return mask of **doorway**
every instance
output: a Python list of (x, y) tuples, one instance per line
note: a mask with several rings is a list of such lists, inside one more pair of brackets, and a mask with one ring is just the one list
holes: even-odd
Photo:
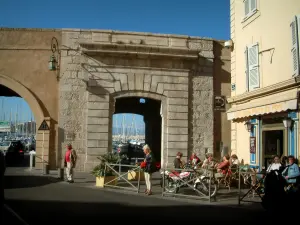
[(263, 146), (262, 162), (263, 166), (268, 167), (272, 158), (274, 155), (278, 155), (280, 157), (283, 155), (284, 151), (284, 130), (266, 130), (268, 131), (263, 131), (262, 135), (263, 137)]
[[(143, 135), (138, 135), (142, 137), (143, 140), (138, 140), (144, 144), (148, 144), (152, 150), (154, 155), (157, 160), (161, 160), (162, 153), (162, 148), (161, 144), (162, 140), (162, 127), (161, 106), (161, 101), (149, 98), (135, 97), (122, 97), (120, 98), (116, 98), (114, 114), (125, 114), (123, 113), (131, 114), (135, 114), (139, 115), (143, 117), (143, 121), (139, 121), (139, 123), (144, 123), (144, 128)], [(126, 143), (130, 142), (135, 143), (137, 138), (136, 132), (132, 133), (128, 135), (129, 132), (125, 132), (126, 134), (125, 136), (123, 131), (122, 134), (116, 136), (122, 136), (121, 140)], [(123, 125), (127, 123), (123, 121), (118, 124), (124, 127), (118, 130), (127, 130)], [(134, 132), (138, 128), (134, 126)], [(132, 120), (128, 122), (132, 125)], [(135, 124), (138, 126), (138, 120)], [(142, 156), (144, 156), (141, 147)], [(114, 136), (112, 140), (116, 140)], [(136, 149), (136, 145), (132, 147)]]

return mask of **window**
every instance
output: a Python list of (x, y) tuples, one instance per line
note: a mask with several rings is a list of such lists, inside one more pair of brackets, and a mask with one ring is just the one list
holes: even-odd
[(292, 41), (292, 47), (291, 51), (292, 55), (293, 76), (298, 76), (299, 74), (299, 50), (300, 26), (300, 16), (295, 16), (295, 17), (290, 26), (291, 27)]
[(256, 44), (246, 47), (245, 54), (246, 63), (245, 67), (246, 79), (246, 83), (247, 91), (251, 91), (257, 88), (259, 88), (260, 84), (259, 68), (258, 49), (258, 44)]
[(257, 10), (257, 0), (244, 0), (245, 14), (245, 18), (247, 18), (254, 14)]

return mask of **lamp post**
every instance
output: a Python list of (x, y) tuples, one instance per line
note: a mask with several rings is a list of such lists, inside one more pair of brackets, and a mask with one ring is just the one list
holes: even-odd
[(253, 125), (252, 125), (251, 121), (246, 121), (248, 122), (244, 122), (246, 123), (244, 124), (247, 131), (249, 132), (253, 131), (252, 130)]
[(48, 63), (48, 67), (50, 71), (57, 71), (57, 81), (59, 78), (58, 72), (59, 68), (59, 58), (60, 52), (58, 46), (58, 41), (54, 36), (51, 41), (51, 48), (52, 54)]
[(287, 138), (287, 152), (289, 155), (289, 131), (292, 127), (293, 120), (291, 118), (287, 117), (283, 119), (283, 123), (285, 128), (286, 128)]

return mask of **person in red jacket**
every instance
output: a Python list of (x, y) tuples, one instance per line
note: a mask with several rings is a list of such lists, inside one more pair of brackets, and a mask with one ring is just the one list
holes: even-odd
[(75, 168), (77, 157), (75, 150), (74, 151), (71, 144), (68, 144), (67, 146), (67, 150), (65, 154), (64, 165), (66, 168), (67, 182), (72, 183), (74, 183), (73, 176), (73, 169)]
[(199, 164), (201, 162), (200, 158), (197, 157), (196, 153), (193, 153), (190, 158), (190, 160), (192, 164), (193, 166), (194, 164), (194, 166)]
[(227, 172), (230, 166), (230, 161), (229, 163), (230, 157), (228, 154), (223, 156), (223, 161), (221, 163), (217, 164), (216, 163), (217, 173), (214, 175), (218, 178), (219, 177), (224, 177), (222, 176), (226, 175)]

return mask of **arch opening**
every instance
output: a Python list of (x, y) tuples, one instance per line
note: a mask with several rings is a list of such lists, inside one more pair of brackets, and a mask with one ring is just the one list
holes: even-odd
[[(144, 156), (142, 148), (144, 144), (148, 144), (152, 150), (157, 160), (160, 160), (162, 155), (162, 150), (161, 146), (162, 134), (161, 101), (145, 97), (131, 96), (129, 97), (122, 97), (116, 98), (115, 103), (114, 117), (113, 126), (114, 133), (113, 138), (113, 145), (115, 150), (122, 154), (127, 154), (128, 158), (133, 158), (137, 157), (139, 158)], [(138, 135), (136, 134), (138, 129), (141, 133)], [(137, 127), (144, 127), (143, 131)], [(115, 127), (117, 124), (118, 128)]]
[(14, 166), (29, 167), (29, 151), (36, 151), (36, 123), (31, 109), (26, 101), (18, 94), (14, 91), (0, 83), (0, 148), (5, 154), (6, 158), (6, 162), (8, 166)]
[[(26, 143), (23, 142), (22, 144), (24, 155), (24, 160), (18, 164), (24, 167), (29, 167), (29, 154), (26, 154), (26, 151), (30, 151), (33, 147), (35, 150), (37, 155), (43, 155), (44, 162), (49, 163), (49, 148), (48, 141), (44, 144), (44, 140), (50, 140), (50, 131), (44, 132), (44, 136), (39, 132), (37, 132), (38, 127), (44, 119), (49, 119), (44, 115), (48, 115), (46, 111), (45, 114), (43, 109), (35, 95), (31, 91), (18, 81), (7, 76), (0, 74), (0, 96), (4, 96), (8, 99), (13, 98), (18, 99), (14, 101), (9, 101), (12, 106), (5, 110), (0, 110), (0, 120), (2, 112), (2, 120), (5, 116), (6, 124), (9, 124), (7, 131), (9, 131), (4, 134), (4, 138), (12, 140), (21, 139), (22, 136), (35, 141), (36, 142), (26, 146)], [(35, 163), (34, 167), (41, 168), (42, 166), (42, 160), (38, 159)], [(0, 107), (5, 106), (5, 101), (2, 103), (0, 100)], [(20, 102), (22, 98), (24, 100), (21, 107)], [(25, 116), (25, 113), (27, 107), (27, 116)], [(6, 112), (4, 117), (4, 111)], [(44, 148), (40, 147), (44, 146)]]
[(6, 76), (0, 74), (0, 86), (5, 87), (1, 93), (5, 94), (8, 96), (12, 96), (18, 97), (18, 96), (24, 99), (27, 103), (32, 111), (34, 117), (37, 123), (38, 124), (39, 124), (44, 120), (45, 116), (45, 115), (41, 106), (33, 94), (23, 85), (19, 82), (13, 79)]

